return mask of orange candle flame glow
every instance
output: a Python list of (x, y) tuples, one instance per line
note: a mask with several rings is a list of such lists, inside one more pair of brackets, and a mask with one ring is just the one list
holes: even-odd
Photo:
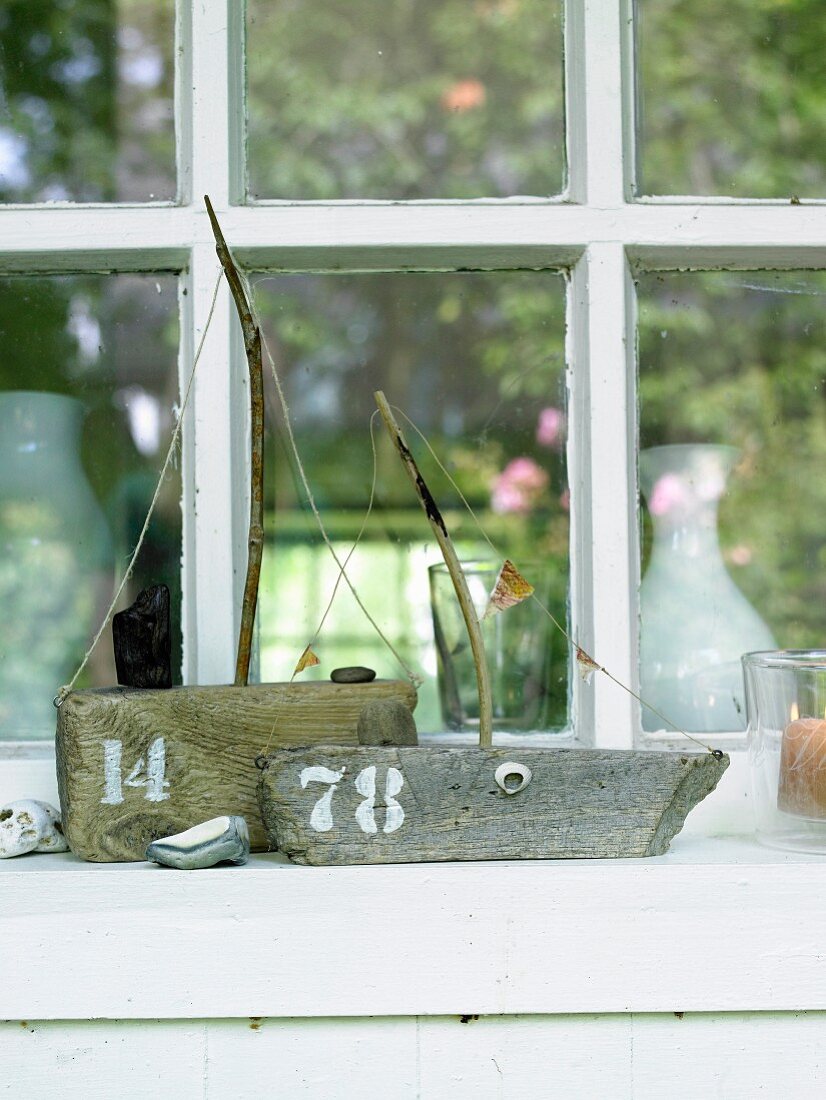
[(778, 796), (778, 808), (788, 813), (809, 818), (826, 819), (826, 713), (824, 719), (807, 717), (800, 718), (798, 704), (792, 704), (789, 724), (785, 730), (782, 739)]

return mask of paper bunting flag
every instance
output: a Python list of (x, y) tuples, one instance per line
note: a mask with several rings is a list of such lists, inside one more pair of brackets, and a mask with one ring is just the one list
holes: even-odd
[(320, 661), (308, 644), (303, 652), (295, 668), (294, 675), (298, 674), (307, 668), (319, 665)]
[(519, 572), (511, 561), (506, 559), (498, 575), (486, 609), (483, 618), (486, 619), (523, 601), (533, 594), (534, 588)]
[(580, 675), (585, 682), (589, 683), (595, 671), (601, 671), (601, 668), (585, 650), (578, 646), (576, 648), (576, 657), (578, 668)]

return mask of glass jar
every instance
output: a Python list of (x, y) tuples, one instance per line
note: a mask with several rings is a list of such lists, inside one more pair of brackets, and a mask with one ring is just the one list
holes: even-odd
[[(524, 576), (535, 586), (538, 603), (530, 599), (486, 619), (485, 612), (501, 566), (501, 561), (476, 560), (461, 563), (473, 604), (480, 620), (490, 678), (493, 706), (493, 729), (498, 732), (558, 732), (566, 726), (568, 707), (568, 666), (566, 646), (543, 607), (552, 607), (557, 618), (565, 619), (564, 597), (554, 602), (553, 594), (560, 586), (549, 563), (526, 562), (523, 567)], [(475, 667), (465, 624), (446, 564), (439, 563), (429, 567), (431, 602), (437, 658), (438, 686), (443, 720), (449, 730), (478, 731), (478, 699)]]
[(788, 650), (747, 653), (742, 658), (745, 683), (752, 798), (758, 839), (769, 846), (812, 852), (826, 852), (826, 650)]

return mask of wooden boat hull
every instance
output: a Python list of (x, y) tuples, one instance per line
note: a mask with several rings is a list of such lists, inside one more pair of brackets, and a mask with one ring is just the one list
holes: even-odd
[(72, 851), (83, 859), (98, 862), (143, 861), (148, 843), (216, 816), (239, 815), (247, 819), (253, 851), (266, 850), (267, 841), (258, 810), (256, 757), (266, 748), (309, 743), (357, 744), (357, 721), (364, 704), (375, 699), (397, 699), (413, 710), (417, 693), (408, 682), (376, 680), (371, 683), (345, 684), (322, 682), (261, 684), (245, 687), (223, 686), (181, 687), (164, 690), (117, 688), (72, 692), (58, 710), (56, 741), (58, 782), (64, 831)]
[[(658, 855), (664, 853), (691, 809), (713, 790), (730, 761), (725, 754), (551, 749), (546, 750), (418, 748), (359, 748), (306, 746), (274, 752), (260, 778), (259, 799), (269, 841), (297, 864), (334, 865), (470, 860), (608, 858)], [(530, 782), (517, 794), (507, 794), (494, 779), (498, 768), (512, 761), (531, 771)]]

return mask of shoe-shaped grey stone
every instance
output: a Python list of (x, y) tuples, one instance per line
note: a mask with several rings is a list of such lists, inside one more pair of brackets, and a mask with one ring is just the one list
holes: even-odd
[(238, 816), (223, 816), (204, 822), (178, 834), (154, 841), (146, 848), (146, 859), (165, 866), (187, 870), (208, 868), (222, 862), (241, 864), (246, 863), (250, 850), (249, 834), (245, 818)]

